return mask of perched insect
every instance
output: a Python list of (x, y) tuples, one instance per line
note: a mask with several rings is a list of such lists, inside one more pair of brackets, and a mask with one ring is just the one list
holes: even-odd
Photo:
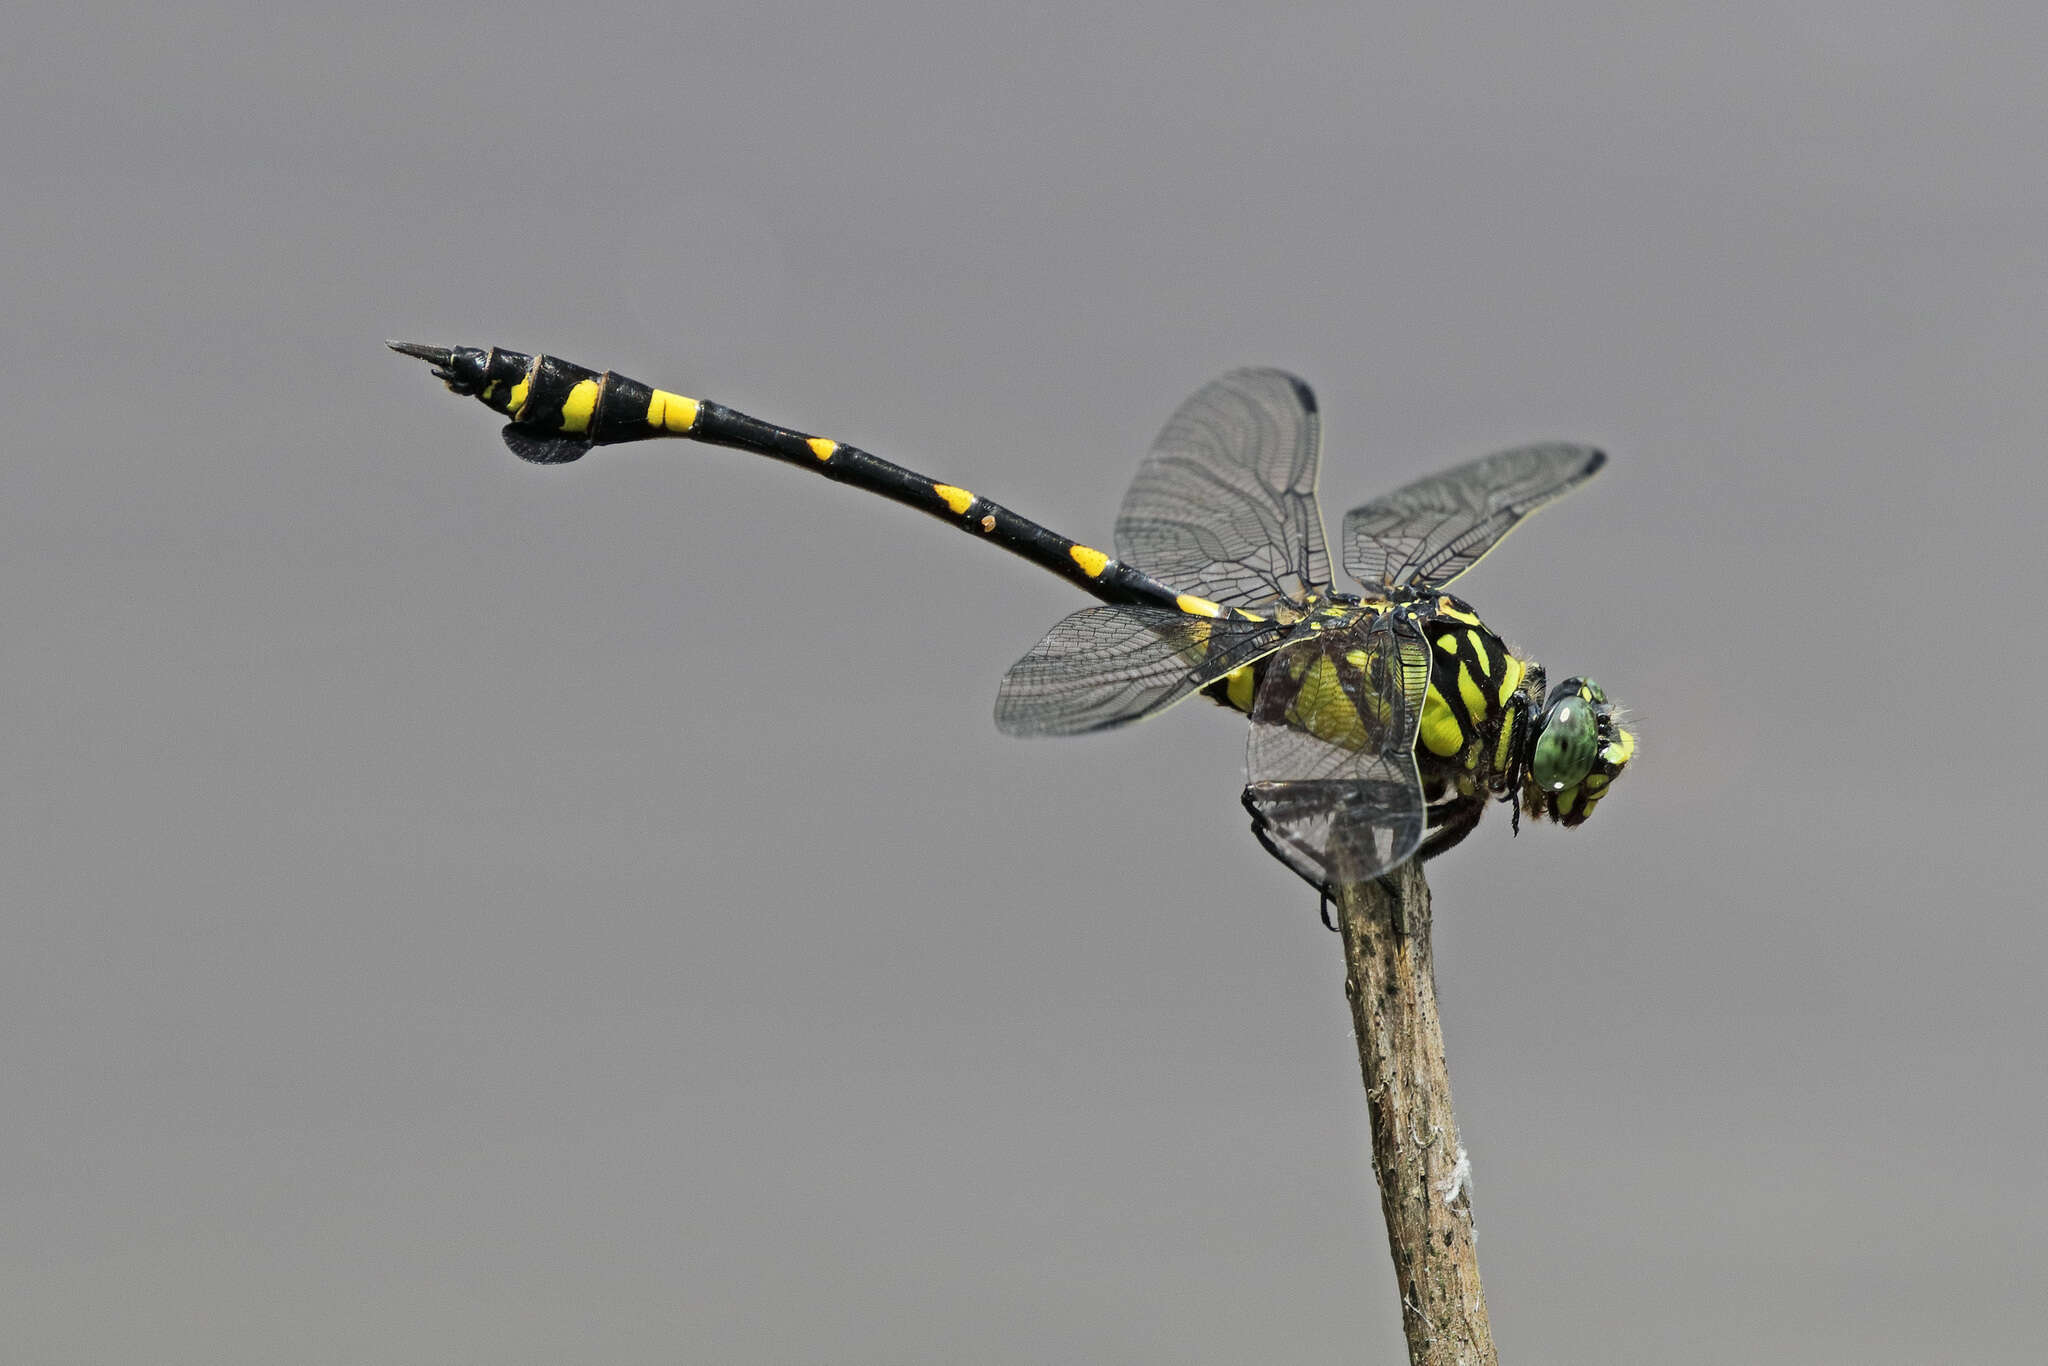
[(1526, 516), (1594, 475), (1606, 458), (1592, 447), (1548, 443), (1499, 452), (1421, 479), (1347, 513), (1342, 528), (1343, 567), (1365, 592), (1335, 592), (1317, 495), (1321, 421), (1309, 386), (1278, 369), (1235, 370), (1200, 389), (1169, 420), (1126, 495), (1115, 528), (1116, 557), (1068, 539), (963, 488), (927, 478), (853, 447), (545, 355), (391, 342), (392, 349), (428, 362), (451, 391), (476, 398), (511, 420), (501, 435), (514, 454), (541, 465), (576, 461), (593, 446), (675, 436), (769, 455), (916, 507), (1068, 578), (1104, 602), (1064, 618), (1004, 676), (994, 713), (1000, 729), (1015, 735), (1075, 734), (1131, 723), (1198, 692), (1251, 717), (1245, 805), (1262, 846), (1321, 891), (1378, 876), (1413, 856), (1434, 857), (1466, 837), (1493, 799), (1570, 827), (1586, 820), (1631, 759), (1636, 741), (1593, 681), (1574, 676), (1546, 690), (1543, 666), (1514, 653), (1448, 586)]

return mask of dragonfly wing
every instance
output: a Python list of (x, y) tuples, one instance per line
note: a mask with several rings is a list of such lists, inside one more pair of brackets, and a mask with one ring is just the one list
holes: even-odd
[(1075, 735), (1121, 725), (1155, 713), (1284, 644), (1293, 628), (1276, 622), (1201, 617), (1143, 604), (1085, 608), (1061, 620), (1002, 680), (994, 713), (999, 730), (1012, 735)]
[(1421, 639), (1388, 625), (1376, 625), (1362, 636), (1333, 634), (1300, 642), (1271, 662), (1253, 708), (1245, 800), (1254, 817), (1254, 831), (1268, 850), (1314, 885), (1354, 884), (1380, 875), (1414, 855), (1426, 831), (1426, 803), (1413, 747), (1429, 679), (1429, 659)]
[(1271, 368), (1233, 371), (1209, 383), (1183, 403), (1163, 429), (1126, 494), (1115, 527), (1117, 557), (1163, 581), (1227, 605), (1245, 607), (1300, 598), (1307, 589), (1327, 587), (1332, 575), (1316, 491), (1320, 445), (1320, 420), (1312, 389), (1294, 375)]
[(1582, 445), (1540, 444), (1494, 453), (1424, 478), (1348, 512), (1342, 525), (1346, 572), (1370, 589), (1415, 585), (1434, 587), (1450, 582), (1472, 566), (1529, 514), (1568, 492), (1597, 472), (1607, 459), (1601, 451)]

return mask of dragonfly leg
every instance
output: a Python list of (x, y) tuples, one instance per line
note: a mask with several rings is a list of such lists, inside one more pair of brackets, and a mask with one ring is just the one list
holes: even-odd
[(1479, 793), (1471, 796), (1458, 798), (1449, 806), (1447, 817), (1431, 827), (1415, 855), (1420, 860), (1431, 859), (1453, 848), (1471, 833), (1484, 813), (1487, 799)]

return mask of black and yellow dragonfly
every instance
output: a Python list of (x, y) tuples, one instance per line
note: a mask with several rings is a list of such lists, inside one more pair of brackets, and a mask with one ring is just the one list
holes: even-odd
[(1251, 717), (1245, 805), (1262, 846), (1323, 892), (1447, 850), (1474, 828), (1491, 799), (1571, 827), (1586, 820), (1631, 759), (1636, 741), (1596, 683), (1576, 676), (1547, 689), (1542, 666), (1512, 650), (1448, 587), (1529, 514), (1590, 478), (1606, 461), (1600, 450), (1572, 444), (1535, 444), (1479, 458), (1413, 482), (1344, 516), (1342, 564), (1362, 593), (1335, 589), (1317, 494), (1321, 430), (1316, 400), (1304, 381), (1276, 369), (1234, 370), (1198, 390), (1171, 417), (1127, 492), (1115, 526), (1115, 556), (1066, 538), (962, 487), (928, 478), (854, 447), (543, 354), (393, 342), (392, 349), (427, 362), (453, 392), (474, 397), (509, 419), (502, 439), (519, 458), (544, 465), (573, 462), (594, 447), (670, 436), (742, 449), (808, 468), (926, 512), (1069, 579), (1102, 602), (1064, 618), (1004, 676), (995, 705), (997, 726), (1014, 735), (1073, 735), (1138, 721), (1198, 692)]

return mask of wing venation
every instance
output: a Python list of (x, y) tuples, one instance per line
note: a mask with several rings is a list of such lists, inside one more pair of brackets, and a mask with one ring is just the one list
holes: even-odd
[(1125, 496), (1116, 525), (1115, 542), (1119, 558), (1170, 584), (1227, 605), (1249, 607), (1299, 599), (1306, 590), (1327, 588), (1332, 575), (1316, 492), (1321, 422), (1312, 391), (1300, 378), (1272, 368), (1233, 371), (1209, 383), (1183, 403), (1163, 429)]
[(1254, 831), (1268, 850), (1307, 880), (1320, 886), (1365, 881), (1412, 857), (1424, 835), (1428, 815), (1413, 745), (1430, 676), (1428, 655), (1420, 639), (1383, 622), (1359, 632), (1332, 633), (1292, 645), (1269, 664), (1254, 706), (1248, 752), (1246, 803), (1254, 815)]
[(1146, 604), (1088, 607), (1065, 618), (1006, 673), (999, 690), (994, 717), (1000, 730), (1013, 735), (1066, 735), (1104, 729), (1150, 716), (1283, 644), (1293, 628), (1276, 622), (1200, 617)]
[(1486, 456), (1418, 480), (1348, 512), (1342, 525), (1346, 572), (1372, 590), (1410, 586), (1434, 587), (1449, 583), (1476, 563), (1526, 516), (1592, 477), (1605, 462), (1605, 455), (1593, 447), (1555, 443), (1516, 448)]

